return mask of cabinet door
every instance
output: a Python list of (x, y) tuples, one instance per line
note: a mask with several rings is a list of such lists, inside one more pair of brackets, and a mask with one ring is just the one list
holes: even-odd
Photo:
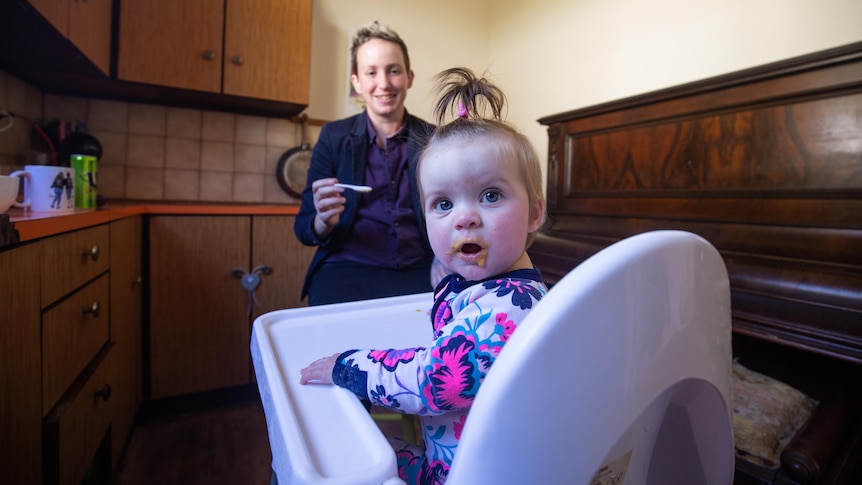
[(132, 427), (135, 416), (143, 398), (142, 383), (142, 221), (140, 216), (112, 222), (110, 226), (111, 263), (110, 276), (111, 310), (110, 325), (110, 336), (115, 345), (112, 351), (113, 357), (111, 364), (115, 366), (115, 374), (113, 390), (114, 414), (112, 425), (112, 441), (113, 465), (116, 466)]
[(150, 218), (150, 291), (151, 297), (150, 320), (151, 398), (159, 398), (246, 384), (250, 383), (248, 296), (232, 273), (233, 268), (248, 269), (250, 262), (250, 216), (159, 216)]
[(118, 76), (121, 80), (219, 93), (221, 89), (223, 27), (224, 15), (224, 0), (123, 0), (120, 5)]
[(0, 425), (4, 451), (0, 454), (0, 465), (4, 483), (42, 483), (41, 383), (40, 366), (40, 257), (38, 244), (34, 243), (15, 249), (0, 252), (0, 333)]
[(110, 64), (112, 33), (112, 0), (88, 0), (84, 1), (72, 0), (66, 0), (69, 4), (69, 25), (67, 37), (78, 49), (106, 75), (110, 75)]
[(252, 255), (252, 268), (265, 264), (271, 268), (271, 274), (261, 276), (261, 283), (255, 292), (260, 305), (254, 307), (254, 318), (270, 311), (305, 306), (300, 300), (301, 286), (306, 272), (316, 248), (302, 245), (296, 238), (293, 229), (295, 216), (254, 216), (253, 220)]
[(226, 0), (224, 78), (223, 92), (226, 94), (304, 104), (308, 104), (309, 89), (312, 0)]
[(110, 57), (112, 37), (112, 0), (30, 0), (31, 4), (63, 35), (68, 39), (94, 64), (107, 76), (110, 72)]
[(69, 13), (69, 4), (70, 0), (29, 0), (29, 3), (64, 36), (68, 37)]

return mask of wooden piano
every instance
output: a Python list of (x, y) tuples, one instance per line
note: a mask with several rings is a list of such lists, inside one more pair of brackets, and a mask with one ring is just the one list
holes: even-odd
[(633, 234), (658, 229), (681, 229), (702, 235), (722, 253), (731, 279), (734, 357), (746, 367), (794, 387), (820, 404), (780, 451), (780, 463), (754, 465), (738, 452), (735, 484), (822, 483), (862, 483), (862, 185), (862, 42), (821, 52), (595, 106), (544, 117), (538, 121), (549, 128), (548, 195), (549, 220), (529, 252), (550, 285), (601, 248)]

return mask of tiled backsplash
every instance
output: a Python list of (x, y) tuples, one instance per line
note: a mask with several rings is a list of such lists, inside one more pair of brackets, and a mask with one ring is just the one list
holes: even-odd
[[(298, 146), (302, 141), (301, 126), (286, 119), (243, 115), (220, 112), (45, 94), (12, 75), (0, 70), (0, 110), (22, 114), (30, 119), (51, 118), (86, 121), (90, 133), (101, 142), (103, 153), (98, 166), (98, 192), (100, 196), (117, 199), (259, 203), (298, 203), (283, 191), (277, 183), (276, 170), (279, 159), (286, 150)], [(38, 159), (40, 155), (32, 149), (32, 130), (24, 121), (16, 119), (12, 129), (0, 132), (0, 174), (6, 174)], [(317, 138), (320, 126), (308, 126), (307, 138), (312, 141)], [(9, 119), (2, 117), (0, 124), (1, 131)]]

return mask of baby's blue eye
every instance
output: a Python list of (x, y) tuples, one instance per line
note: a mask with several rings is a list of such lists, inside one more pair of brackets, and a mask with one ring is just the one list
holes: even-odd
[(485, 202), (489, 203), (493, 203), (497, 202), (501, 199), (501, 195), (499, 191), (489, 190), (483, 194), (482, 199)]
[(452, 205), (451, 201), (447, 200), (441, 200), (437, 202), (436, 202), (435, 206), (436, 210), (445, 211), (451, 210), (452, 206)]

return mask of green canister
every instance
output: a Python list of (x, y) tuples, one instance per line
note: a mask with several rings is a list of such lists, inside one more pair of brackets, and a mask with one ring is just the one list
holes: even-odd
[(96, 208), (97, 194), (97, 157), (90, 155), (72, 154), (70, 157), (71, 164), (75, 171), (76, 176), (74, 185), (75, 199), (75, 207), (79, 208), (92, 209)]

